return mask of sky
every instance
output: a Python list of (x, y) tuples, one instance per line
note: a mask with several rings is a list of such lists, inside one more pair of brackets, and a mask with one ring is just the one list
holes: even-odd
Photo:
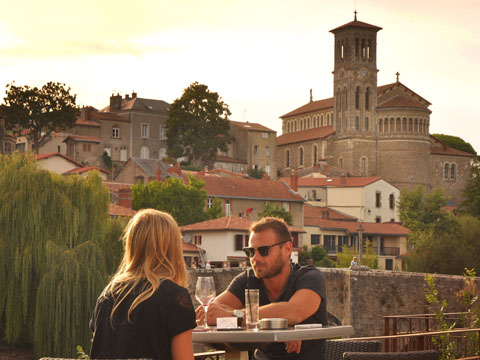
[(402, 83), (431, 103), (430, 133), (442, 133), (461, 137), (480, 152), (480, 116), (476, 106), (480, 99), (480, 22), (480, 0), (192, 0), (81, 0), (0, 0), (0, 93), (2, 98), (7, 84), (15, 81), (16, 85), (40, 86), (50, 81), (65, 83), (77, 97), (77, 104), (101, 109), (108, 105), (111, 93), (130, 94), (134, 91), (142, 98), (160, 99), (172, 103), (193, 82), (198, 81), (219, 94), (232, 111), (231, 120), (261, 123), (281, 134), (281, 116), (307, 103), (312, 88), (314, 101), (333, 96), (333, 35), (328, 31), (353, 20), (353, 10), (358, 10), (358, 20), (381, 27), (377, 37), (378, 86), (393, 83), (398, 70)]

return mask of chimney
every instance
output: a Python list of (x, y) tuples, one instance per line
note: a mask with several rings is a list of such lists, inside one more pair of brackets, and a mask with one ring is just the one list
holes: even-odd
[(129, 100), (130, 99), (130, 95), (128, 94), (126, 94), (125, 97), (126, 100)]
[(90, 106), (86, 106), (88, 107), (85, 107), (84, 112), (84, 119), (85, 121), (89, 121), (91, 120), (91, 116), (92, 108)]
[(310, 89), (310, 102), (313, 102), (313, 96), (312, 89)]
[(290, 177), (290, 187), (296, 192), (298, 192), (298, 176), (296, 171), (294, 170), (292, 170)]
[(132, 192), (131, 188), (122, 188), (124, 189), (119, 189), (118, 194), (118, 205), (127, 208), (131, 209), (132, 207)]
[(132, 94), (132, 99), (138, 98), (137, 97), (137, 93), (133, 91)]
[(159, 164), (157, 167), (155, 179), (158, 181), (162, 181), (161, 180), (162, 171)]
[(117, 95), (112, 94), (112, 95), (110, 98), (110, 111), (117, 111), (121, 110), (122, 97), (118, 92)]

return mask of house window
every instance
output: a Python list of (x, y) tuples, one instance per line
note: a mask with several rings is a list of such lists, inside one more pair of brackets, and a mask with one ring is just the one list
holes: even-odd
[(303, 147), (300, 147), (299, 150), (299, 165), (302, 166), (303, 166), (304, 162), (304, 152)]
[(317, 145), (313, 145), (313, 152), (312, 150), (313, 156), (312, 162), (315, 166), (317, 164), (318, 158), (318, 149)]
[(120, 150), (120, 161), (127, 161), (127, 149), (126, 147), (122, 147)]
[(235, 251), (242, 251), (243, 247), (243, 235), (241, 234), (236, 234), (235, 237)]
[(202, 243), (202, 236), (200, 235), (195, 235), (194, 238), (194, 245), (201, 245)]
[(285, 153), (285, 160), (286, 164), (285, 164), (288, 169), (290, 166), (290, 150), (287, 149)]
[(385, 259), (385, 270), (393, 270), (393, 259)]
[(135, 184), (139, 182), (143, 184), (144, 182), (144, 177), (142, 176), (137, 176), (134, 178), (134, 182)]
[(269, 133), (267, 132), (262, 132), (262, 138), (269, 138)]
[(161, 148), (158, 153), (159, 155), (159, 160), (161, 160), (167, 156), (167, 152), (166, 148)]
[(375, 195), (375, 199), (376, 207), (379, 208), (381, 207), (381, 192), (379, 192), (377, 191)]
[(149, 159), (149, 151), (148, 147), (144, 146), (142, 146), (140, 152), (140, 158), (145, 159)]
[(91, 144), (83, 144), (83, 151), (86, 152), (90, 152), (91, 150)]
[(249, 235), (244, 235), (244, 246), (247, 247), (248, 247), (249, 243)]
[(161, 126), (160, 128), (161, 140), (167, 140), (167, 130), (166, 126)]
[(18, 143), (20, 144), (16, 144), (16, 150), (20, 152), (25, 152), (26, 144), (27, 143)]
[(111, 147), (109, 146), (105, 146), (104, 149), (104, 153), (105, 151), (110, 158), (111, 156)]
[(254, 155), (258, 155), (259, 153), (258, 145), (254, 145)]
[(449, 179), (449, 165), (447, 162), (444, 167), (444, 179), (447, 180)]
[(311, 237), (311, 245), (320, 245), (320, 243), (321, 235), (317, 234), (312, 234)]
[(265, 173), (268, 175), (270, 175), (270, 165), (266, 165), (265, 168)]
[(270, 147), (268, 146), (266, 146), (265, 153), (265, 154), (268, 158), (270, 155)]
[(115, 138), (120, 138), (120, 130), (118, 126), (116, 125), (114, 125), (112, 129), (112, 137)]
[(324, 235), (324, 247), (328, 254), (335, 254), (336, 252), (336, 236), (334, 235)]
[(389, 199), (389, 203), (390, 209), (394, 209), (395, 207), (395, 196), (394, 194), (390, 194)]
[(225, 214), (226, 216), (230, 216), (230, 212), (231, 208), (230, 200), (225, 200)]
[(141, 125), (141, 137), (147, 139), (149, 138), (149, 124), (143, 123)]
[(207, 203), (207, 207), (208, 209), (212, 208), (213, 204), (213, 198), (208, 198)]
[(381, 223), (381, 217), (380, 216), (376, 216), (375, 218), (375, 222), (377, 223)]
[(456, 168), (455, 164), (451, 164), (450, 170), (451, 174), (451, 180), (455, 180), (456, 178)]

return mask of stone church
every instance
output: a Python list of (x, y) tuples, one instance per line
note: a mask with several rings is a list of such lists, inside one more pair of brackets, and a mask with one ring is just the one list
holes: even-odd
[(438, 186), (444, 188), (447, 195), (452, 198), (451, 205), (458, 205), (461, 200), (461, 192), (468, 178), (472, 155), (451, 148), (429, 134), (430, 117), (429, 102), (400, 82), (398, 72), (396, 82), (381, 86), (377, 86), (377, 33), (381, 28), (358, 20), (355, 12), (355, 20), (330, 31), (334, 36), (333, 98), (314, 101), (310, 92), (310, 102), (282, 116), (282, 135), (277, 138), (277, 166), (282, 176), (287, 176), (295, 169), (300, 175), (310, 173), (316, 168), (323, 166), (346, 176), (379, 176), (400, 189), (411, 189), (421, 184), (429, 191)]

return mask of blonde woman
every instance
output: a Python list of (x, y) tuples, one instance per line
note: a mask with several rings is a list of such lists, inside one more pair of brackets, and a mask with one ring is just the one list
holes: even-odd
[(90, 325), (94, 333), (90, 356), (97, 359), (130, 358), (171, 359), (193, 360), (192, 329), (196, 327), (194, 309), (188, 292), (185, 288), (187, 273), (184, 261), (181, 237), (177, 223), (169, 214), (151, 209), (140, 210), (131, 220), (126, 227), (123, 238), (125, 250), (123, 259), (117, 271), (98, 299)]

